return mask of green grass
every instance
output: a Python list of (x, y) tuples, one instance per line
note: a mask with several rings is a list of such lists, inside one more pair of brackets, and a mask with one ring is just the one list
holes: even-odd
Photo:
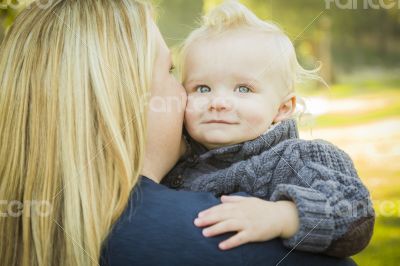
[(383, 92), (395, 92), (400, 90), (400, 79), (395, 79), (393, 80), (380, 81), (372, 80), (368, 80), (360, 82), (356, 82), (343, 84), (334, 85), (329, 89), (325, 90), (324, 94), (326, 93), (332, 98), (344, 98), (353, 97), (358, 95), (375, 94), (379, 94)]
[[(386, 165), (382, 165), (378, 167), (370, 165), (369, 161), (355, 161), (356, 167), (360, 176), (370, 191), (375, 211), (377, 216), (373, 236), (370, 243), (366, 249), (359, 254), (353, 257), (358, 265), (379, 266), (395, 266), (399, 265), (400, 257), (400, 179), (400, 165), (388, 168), (387, 166), (397, 162), (388, 161)], [(394, 140), (393, 145), (399, 145), (400, 140)]]
[(315, 120), (317, 127), (333, 127), (348, 126), (358, 124), (362, 124), (390, 118), (400, 118), (400, 79), (396, 78), (380, 80), (372, 80), (354, 81), (343, 84), (332, 85), (330, 89), (321, 89), (304, 92), (300, 91), (300, 95), (326, 97), (331, 100), (349, 99), (366, 100), (364, 101), (379, 99), (385, 100), (388, 104), (381, 108), (376, 109), (371, 109), (367, 111), (342, 114), (327, 114), (319, 116)]
[[(349, 113), (345, 115), (329, 114), (319, 116), (316, 120), (316, 124), (320, 127), (327, 127), (336, 126), (334, 127), (343, 126), (347, 126), (366, 123), (383, 119), (398, 117), (400, 120), (400, 100), (399, 101), (388, 105), (383, 108), (378, 109), (369, 111), (364, 113), (359, 113), (353, 114)], [(400, 99), (400, 89), (397, 93), (397, 97)], [(384, 96), (388, 97), (387, 95)]]
[[(356, 161), (356, 166), (360, 176), (370, 191), (377, 217), (373, 236), (369, 245), (364, 251), (352, 258), (360, 265), (377, 266), (396, 266), (400, 264), (400, 157), (396, 162), (392, 157), (392, 161), (388, 161), (384, 164), (375, 166), (368, 161)], [(329, 89), (316, 90), (311, 92), (311, 96), (323, 96), (333, 100), (348, 98), (346, 99), (356, 98), (357, 100), (380, 99), (385, 100), (386, 105), (382, 107), (371, 109), (367, 111), (341, 114), (328, 114), (320, 116), (316, 118), (316, 128), (329, 127), (342, 127), (379, 121), (391, 118), (399, 118), (400, 123), (400, 78), (391, 78), (393, 79), (377, 80), (349, 81), (343, 84), (334, 85)], [(400, 147), (400, 139), (392, 139), (394, 147)]]
[(374, 94), (378, 95), (382, 93), (398, 93), (400, 90), (400, 78), (389, 78), (387, 79), (379, 80), (373, 79), (367, 80), (369, 79), (354, 81), (350, 81), (345, 83), (341, 83), (333, 85), (328, 88), (324, 87), (314, 87), (310, 88), (300, 87), (299, 90), (300, 95), (324, 96), (332, 99), (336, 99), (356, 97), (362, 95)]
[[(400, 182), (400, 167), (397, 169), (389, 169), (384, 166), (377, 168), (370, 167), (367, 162), (358, 162), (357, 167), (360, 175), (370, 191), (374, 206), (375, 211), (377, 216), (373, 236), (369, 245), (365, 250), (352, 258), (360, 265), (377, 266), (395, 266), (399, 265), (400, 257)], [(373, 179), (379, 179), (385, 182), (373, 185)]]
[(399, 249), (400, 249), (400, 217), (377, 217), (376, 221), (375, 228), (372, 240), (368, 247), (361, 253), (353, 257), (358, 265), (379, 266), (395, 266), (399, 265), (400, 257)]

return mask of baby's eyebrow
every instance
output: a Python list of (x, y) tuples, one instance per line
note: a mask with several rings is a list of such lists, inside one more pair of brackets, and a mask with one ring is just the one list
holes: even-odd
[(247, 80), (245, 83), (245, 85), (252, 86), (256, 86), (256, 87), (260, 85), (259, 81), (256, 79), (250, 79), (252, 80)]
[(197, 84), (204, 83), (204, 81), (197, 79), (191, 79), (187, 80), (188, 81), (184, 80), (183, 83), (187, 86), (194, 84)]
[(248, 78), (242, 77), (243, 78), (238, 77), (235, 79), (238, 84), (243, 85), (252, 86), (256, 87), (260, 85), (260, 83), (258, 79), (254, 78), (250, 78), (246, 77)]

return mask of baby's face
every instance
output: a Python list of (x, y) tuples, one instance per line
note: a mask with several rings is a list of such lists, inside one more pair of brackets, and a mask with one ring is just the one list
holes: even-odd
[(279, 106), (282, 100), (282, 86), (279, 80), (279, 73), (274, 69), (276, 65), (274, 61), (279, 60), (279, 55), (271, 42), (272, 38), (263, 33), (252, 31), (237, 30), (207, 39), (203, 39), (190, 46), (185, 62), (184, 76), (183, 84), (188, 94), (188, 102), (185, 114), (185, 126), (192, 138), (201, 143), (209, 149), (235, 144), (254, 139), (261, 135), (272, 123), (278, 112)]

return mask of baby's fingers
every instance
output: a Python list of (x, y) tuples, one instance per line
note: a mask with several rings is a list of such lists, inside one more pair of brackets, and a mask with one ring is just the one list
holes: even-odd
[(219, 223), (217, 223), (212, 226), (205, 228), (202, 232), (205, 237), (211, 237), (222, 234), (226, 233), (240, 230), (240, 226), (238, 222), (234, 220), (227, 220)]
[(224, 241), (219, 244), (219, 248), (223, 250), (226, 250), (237, 247), (241, 245), (249, 242), (249, 240), (246, 231), (241, 231), (236, 234), (228, 239)]
[(199, 217), (194, 220), (194, 224), (198, 227), (203, 227), (210, 226), (217, 223), (221, 222), (225, 219), (219, 215), (206, 215), (208, 216), (200, 217)]
[(224, 203), (236, 202), (240, 202), (246, 199), (248, 199), (248, 197), (238, 196), (227, 196), (225, 195), (221, 197), (221, 202)]
[(209, 226), (222, 221), (232, 218), (235, 213), (232, 209), (230, 205), (231, 204), (219, 204), (221, 205), (214, 206), (214, 207), (207, 210), (199, 213), (198, 217), (196, 218), (194, 222), (196, 226), (201, 227)]

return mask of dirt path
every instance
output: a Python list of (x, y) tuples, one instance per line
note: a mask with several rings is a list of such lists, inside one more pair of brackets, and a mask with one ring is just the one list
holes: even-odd
[(300, 137), (304, 139), (316, 139), (318, 138), (327, 140), (338, 146), (349, 154), (353, 160), (356, 168), (370, 191), (374, 191), (373, 196), (383, 198), (387, 196), (384, 191), (392, 190), (392, 193), (398, 194), (398, 190), (400, 175), (400, 118), (396, 119), (389, 119), (371, 123), (353, 126), (317, 129), (312, 130), (308, 129), (304, 129), (300, 131)]
[(375, 109), (379, 109), (391, 104), (396, 101), (396, 99), (390, 98), (373, 98), (364, 96), (362, 97), (356, 97), (349, 99), (335, 99), (335, 100), (324, 97), (309, 97), (304, 98), (307, 105), (307, 110), (314, 115), (320, 115), (330, 113), (334, 113), (340, 115), (351, 113), (353, 114), (360, 113), (364, 113), (371, 110)]
[(378, 165), (382, 166), (382, 162), (387, 167), (396, 169), (400, 169), (400, 118), (388, 119), (361, 125), (349, 126), (337, 128), (310, 129), (304, 128), (300, 133), (301, 138), (306, 139), (314, 139), (319, 138), (327, 140), (337, 145), (351, 155), (354, 160), (367, 162), (372, 165)]

